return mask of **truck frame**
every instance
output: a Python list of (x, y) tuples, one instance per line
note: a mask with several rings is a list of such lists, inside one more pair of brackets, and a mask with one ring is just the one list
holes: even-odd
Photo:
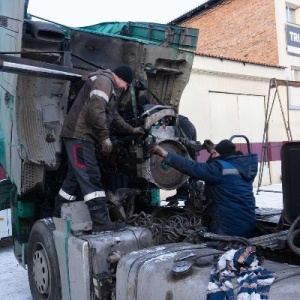
[[(299, 143), (288, 143), (282, 148), (284, 211), (257, 209), (257, 232), (252, 239), (214, 235), (202, 223), (202, 216), (207, 204), (204, 193), (205, 183), (194, 180), (168, 166), (156, 155), (150, 155), (146, 148), (154, 141), (165, 148), (191, 159), (196, 159), (202, 148), (200, 143), (187, 138), (178, 123), (178, 107), (183, 92), (190, 78), (199, 30), (153, 23), (133, 22), (108, 22), (80, 28), (72, 28), (35, 19), (27, 13), (28, 0), (12, 0), (0, 5), (1, 36), (0, 63), (0, 162), (7, 174), (7, 179), (0, 181), (0, 210), (11, 208), (14, 250), (17, 259), (27, 270), (32, 297), (39, 300), (76, 299), (84, 300), (93, 299), (141, 300), (166, 299), (205, 299), (211, 269), (225, 250), (216, 248), (213, 242), (227, 241), (235, 249), (245, 246), (255, 245), (266, 259), (265, 266), (276, 273), (276, 279), (271, 288), (270, 299), (297, 299), (300, 295), (297, 285), (300, 276), (298, 239), (299, 205), (295, 199), (297, 194), (291, 187), (299, 178), (295, 172), (289, 172), (291, 165), (298, 161), (300, 150)], [(122, 64), (130, 65), (135, 70), (135, 80), (129, 91), (118, 95), (118, 111), (126, 121), (134, 126), (142, 126), (146, 133), (144, 137), (122, 136), (112, 131), (113, 153), (109, 160), (98, 157), (112, 220), (125, 220), (129, 226), (124, 230), (92, 234), (90, 215), (83, 201), (62, 205), (62, 218), (53, 218), (54, 200), (67, 171), (66, 157), (60, 138), (62, 124), (78, 92), (91, 72), (101, 69), (113, 69)], [(189, 196), (180, 207), (161, 206), (160, 190), (174, 190), (184, 184), (188, 185)], [(139, 100), (144, 97), (148, 99), (146, 105)]]

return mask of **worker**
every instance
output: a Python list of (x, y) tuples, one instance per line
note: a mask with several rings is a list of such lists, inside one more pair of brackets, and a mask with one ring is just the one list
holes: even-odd
[(222, 140), (216, 146), (209, 140), (205, 140), (204, 145), (210, 155), (209, 159), (206, 163), (202, 163), (194, 161), (179, 155), (172, 152), (168, 152), (158, 145), (154, 144), (149, 148), (149, 152), (163, 157), (165, 162), (177, 170), (183, 173), (201, 180), (205, 181), (205, 192), (207, 200), (212, 200), (212, 204), (208, 207), (207, 216), (204, 222), (211, 232), (223, 235), (247, 237), (251, 237), (254, 232), (255, 226), (255, 198), (253, 192), (253, 181), (257, 173), (258, 163), (258, 159), (256, 154), (243, 155), (241, 151), (236, 151), (236, 145), (229, 140)]
[[(186, 116), (182, 115), (178, 115), (178, 124), (179, 126), (186, 138), (192, 141), (196, 141), (197, 139), (197, 134), (196, 129), (192, 122)], [(187, 182), (180, 187), (176, 189), (176, 193), (173, 195), (166, 198), (167, 203), (168, 201), (168, 206), (177, 206), (180, 200), (181, 201), (187, 201), (188, 197), (188, 189), (189, 183)], [(192, 159), (196, 160), (197, 158), (194, 150), (193, 153), (188, 153), (191, 155)]]
[(108, 230), (117, 230), (125, 227), (125, 223), (121, 222), (113, 222), (110, 220), (105, 192), (101, 184), (101, 176), (96, 157), (96, 144), (100, 145), (101, 155), (109, 156), (112, 150), (112, 143), (110, 139), (110, 125), (120, 133), (131, 134), (139, 136), (144, 135), (144, 130), (140, 127), (135, 128), (125, 122), (116, 110), (116, 90), (126, 91), (134, 79), (134, 73), (131, 67), (122, 64), (113, 71), (109, 70), (99, 70), (90, 77), (84, 84), (76, 98), (64, 122), (61, 133), (62, 138), (65, 146), (68, 159), (68, 173), (55, 200), (55, 205), (54, 216), (60, 217), (62, 204), (75, 201), (79, 188), (82, 195), (83, 199), (89, 210), (93, 224), (92, 231), (96, 232)]

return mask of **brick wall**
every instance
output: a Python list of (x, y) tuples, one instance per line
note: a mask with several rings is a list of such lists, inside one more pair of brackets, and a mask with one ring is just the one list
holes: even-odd
[(197, 48), (197, 52), (209, 55), (218, 56), (263, 64), (274, 65), (278, 65), (278, 55), (274, 0), (225, 0), (210, 9), (205, 10), (201, 12), (196, 16), (179, 24), (179, 25), (189, 27), (198, 28), (200, 32)]

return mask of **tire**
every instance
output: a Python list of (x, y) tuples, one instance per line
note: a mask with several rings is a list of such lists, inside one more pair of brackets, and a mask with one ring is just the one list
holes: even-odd
[(38, 221), (33, 226), (29, 238), (27, 253), (28, 276), (30, 288), (32, 294), (33, 300), (57, 300), (61, 299), (61, 285), (59, 268), (57, 254), (54, 242), (53, 235), (54, 225), (52, 219), (43, 219)]

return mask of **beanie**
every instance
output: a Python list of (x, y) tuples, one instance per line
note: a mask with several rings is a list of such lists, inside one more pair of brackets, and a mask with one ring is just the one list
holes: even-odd
[(236, 146), (229, 140), (222, 140), (215, 146), (215, 150), (222, 155), (227, 155), (232, 153), (235, 152)]
[(134, 78), (134, 73), (131, 67), (130, 67), (126, 65), (122, 65), (118, 67), (112, 72), (114, 73), (119, 77), (130, 85), (132, 82)]

